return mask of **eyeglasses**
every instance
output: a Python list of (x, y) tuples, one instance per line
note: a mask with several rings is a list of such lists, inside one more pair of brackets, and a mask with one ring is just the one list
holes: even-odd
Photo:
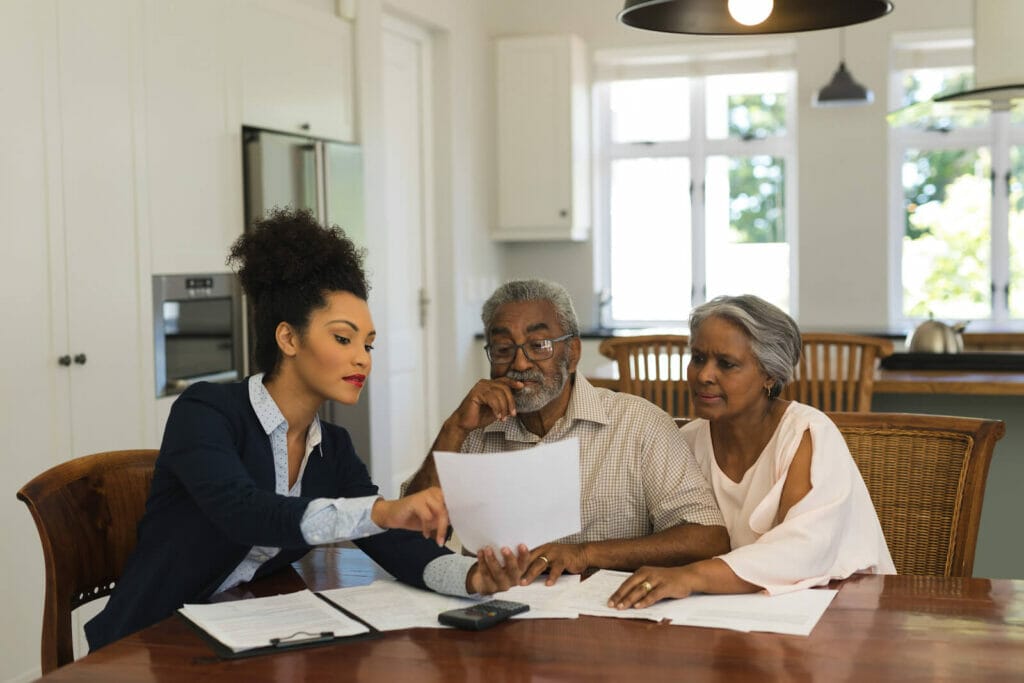
[(484, 347), (489, 361), (494, 365), (506, 365), (513, 362), (519, 349), (522, 349), (525, 356), (528, 360), (535, 362), (550, 359), (554, 353), (554, 344), (572, 338), (574, 334), (567, 334), (556, 338), (546, 339), (530, 340), (521, 344), (502, 343), (494, 344), (489, 344)]

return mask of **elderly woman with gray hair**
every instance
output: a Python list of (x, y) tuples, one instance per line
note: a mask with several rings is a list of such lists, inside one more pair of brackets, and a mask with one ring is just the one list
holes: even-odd
[(680, 567), (641, 567), (611, 597), (608, 606), (644, 608), (664, 598), (682, 598), (694, 593), (748, 593), (763, 590), (770, 594), (780, 594), (845, 578), (856, 572), (888, 574), (896, 573), (875, 510), (857, 467), (838, 428), (824, 413), (810, 406), (779, 398), (784, 385), (791, 380), (801, 352), (801, 333), (792, 318), (772, 304), (752, 295), (719, 297), (693, 310), (690, 317), (690, 353), (687, 380), (698, 417), (681, 429), (711, 487), (726, 521), (732, 550), (724, 555)]

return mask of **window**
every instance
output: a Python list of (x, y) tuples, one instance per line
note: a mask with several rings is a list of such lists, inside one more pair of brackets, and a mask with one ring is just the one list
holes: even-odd
[(792, 189), (795, 149), (793, 134), (795, 79), (791, 71), (695, 76), (664, 75), (601, 81), (596, 88), (598, 131), (598, 179), (604, 205), (599, 224), (598, 271), (609, 305), (602, 313), (602, 325), (684, 324), (692, 307), (720, 294), (755, 293), (791, 312), (795, 257)]
[[(972, 320), (975, 327), (1024, 320), (1024, 114), (974, 110), (916, 123), (904, 123), (890, 127), (890, 146), (893, 182), (892, 235), (892, 323), (905, 326), (928, 316), (950, 320)], [(947, 65), (897, 69), (893, 75), (892, 97), (896, 108), (931, 99), (938, 94), (957, 92), (973, 87), (973, 71), (968, 65)]]

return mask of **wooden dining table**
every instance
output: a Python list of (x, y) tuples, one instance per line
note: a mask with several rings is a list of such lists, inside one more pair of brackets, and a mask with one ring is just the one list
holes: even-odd
[[(582, 616), (577, 619), (514, 620), (481, 632), (416, 628), (382, 633), (380, 637), (235, 660), (221, 660), (181, 617), (175, 615), (42, 677), (44, 681), (146, 682), (265, 681), (647, 681), (943, 681), (1024, 680), (1024, 580), (858, 575), (832, 585), (839, 592), (809, 637), (682, 626), (639, 620)], [(352, 548), (317, 548), (290, 569), (230, 591), (229, 600), (311, 588), (315, 590), (366, 584), (386, 575), (360, 551)]]

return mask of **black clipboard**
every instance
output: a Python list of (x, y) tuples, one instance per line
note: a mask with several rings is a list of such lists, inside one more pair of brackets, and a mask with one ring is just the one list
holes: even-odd
[(319, 593), (313, 592), (314, 595), (355, 621), (367, 627), (367, 632), (346, 636), (334, 636), (333, 632), (313, 633), (283, 634), (282, 638), (275, 638), (267, 646), (238, 651), (233, 650), (222, 643), (178, 610), (176, 613), (215, 653), (218, 659), (227, 660), (239, 659), (323, 646), (344, 641), (355, 641), (376, 638), (382, 633), (371, 624), (325, 597)]

